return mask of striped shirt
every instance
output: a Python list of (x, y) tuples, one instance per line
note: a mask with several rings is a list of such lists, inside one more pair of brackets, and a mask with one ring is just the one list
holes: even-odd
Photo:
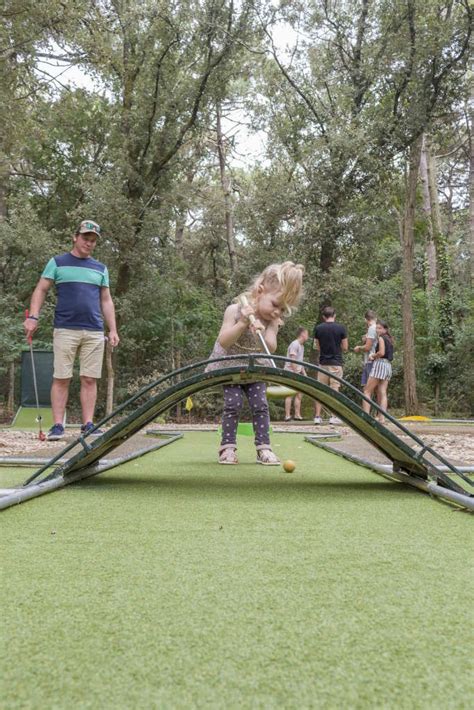
[(109, 278), (106, 266), (91, 257), (79, 258), (70, 253), (66, 253), (50, 259), (43, 272), (41, 277), (55, 281), (57, 300), (55, 312), (54, 327), (70, 329), (99, 331), (103, 331), (103, 323), (100, 294), (103, 287), (109, 288)]

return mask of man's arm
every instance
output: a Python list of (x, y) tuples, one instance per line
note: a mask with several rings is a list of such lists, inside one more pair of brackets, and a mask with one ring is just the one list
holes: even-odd
[[(289, 367), (292, 371), (297, 372), (298, 372), (298, 366), (292, 363), (290, 363)], [(296, 360), (296, 354), (290, 352), (289, 357), (292, 360)]]
[(319, 340), (316, 338), (314, 338), (313, 341), (313, 349), (319, 351), (320, 351), (320, 347)]
[(375, 339), (366, 337), (368, 338), (365, 339), (364, 345), (358, 345), (354, 347), (354, 352), (369, 352), (372, 348), (372, 346), (375, 341)]
[(346, 336), (341, 342), (341, 349), (343, 352), (347, 352), (349, 347), (348, 340), (348, 339)]
[(115, 310), (109, 288), (105, 287), (102, 287), (100, 296), (101, 300), (101, 308), (107, 325), (109, 330), (108, 336), (109, 342), (112, 347), (116, 347), (119, 343), (120, 340), (117, 332), (115, 314)]
[(39, 315), (48, 291), (53, 283), (51, 279), (41, 277), (38, 282), (32, 295), (30, 303), (29, 315), (30, 317), (25, 320), (23, 325), (27, 339), (32, 337), (38, 326)]

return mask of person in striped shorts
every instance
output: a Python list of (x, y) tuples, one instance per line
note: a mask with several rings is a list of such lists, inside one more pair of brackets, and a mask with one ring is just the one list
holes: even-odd
[[(375, 351), (368, 356), (373, 363), (367, 383), (364, 389), (364, 394), (371, 399), (376, 390), (377, 402), (386, 412), (388, 408), (388, 397), (387, 395), (388, 385), (392, 375), (392, 364), (394, 348), (394, 341), (392, 335), (390, 334), (388, 325), (385, 321), (378, 319), (376, 323), (376, 327), (377, 341)], [(364, 411), (370, 414), (370, 404), (364, 400), (363, 405)], [(384, 415), (378, 412), (377, 420), (382, 423), (385, 421)]]

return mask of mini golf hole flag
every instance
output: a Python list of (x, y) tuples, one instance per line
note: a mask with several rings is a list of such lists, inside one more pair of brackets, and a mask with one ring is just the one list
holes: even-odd
[(191, 411), (194, 405), (191, 397), (189, 397), (186, 399), (185, 408), (187, 412), (189, 412)]

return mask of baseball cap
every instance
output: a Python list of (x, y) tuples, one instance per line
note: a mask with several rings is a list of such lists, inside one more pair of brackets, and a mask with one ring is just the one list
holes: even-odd
[(85, 220), (81, 222), (77, 231), (77, 234), (94, 233), (98, 236), (100, 235), (101, 229), (99, 225), (95, 222), (90, 220)]

